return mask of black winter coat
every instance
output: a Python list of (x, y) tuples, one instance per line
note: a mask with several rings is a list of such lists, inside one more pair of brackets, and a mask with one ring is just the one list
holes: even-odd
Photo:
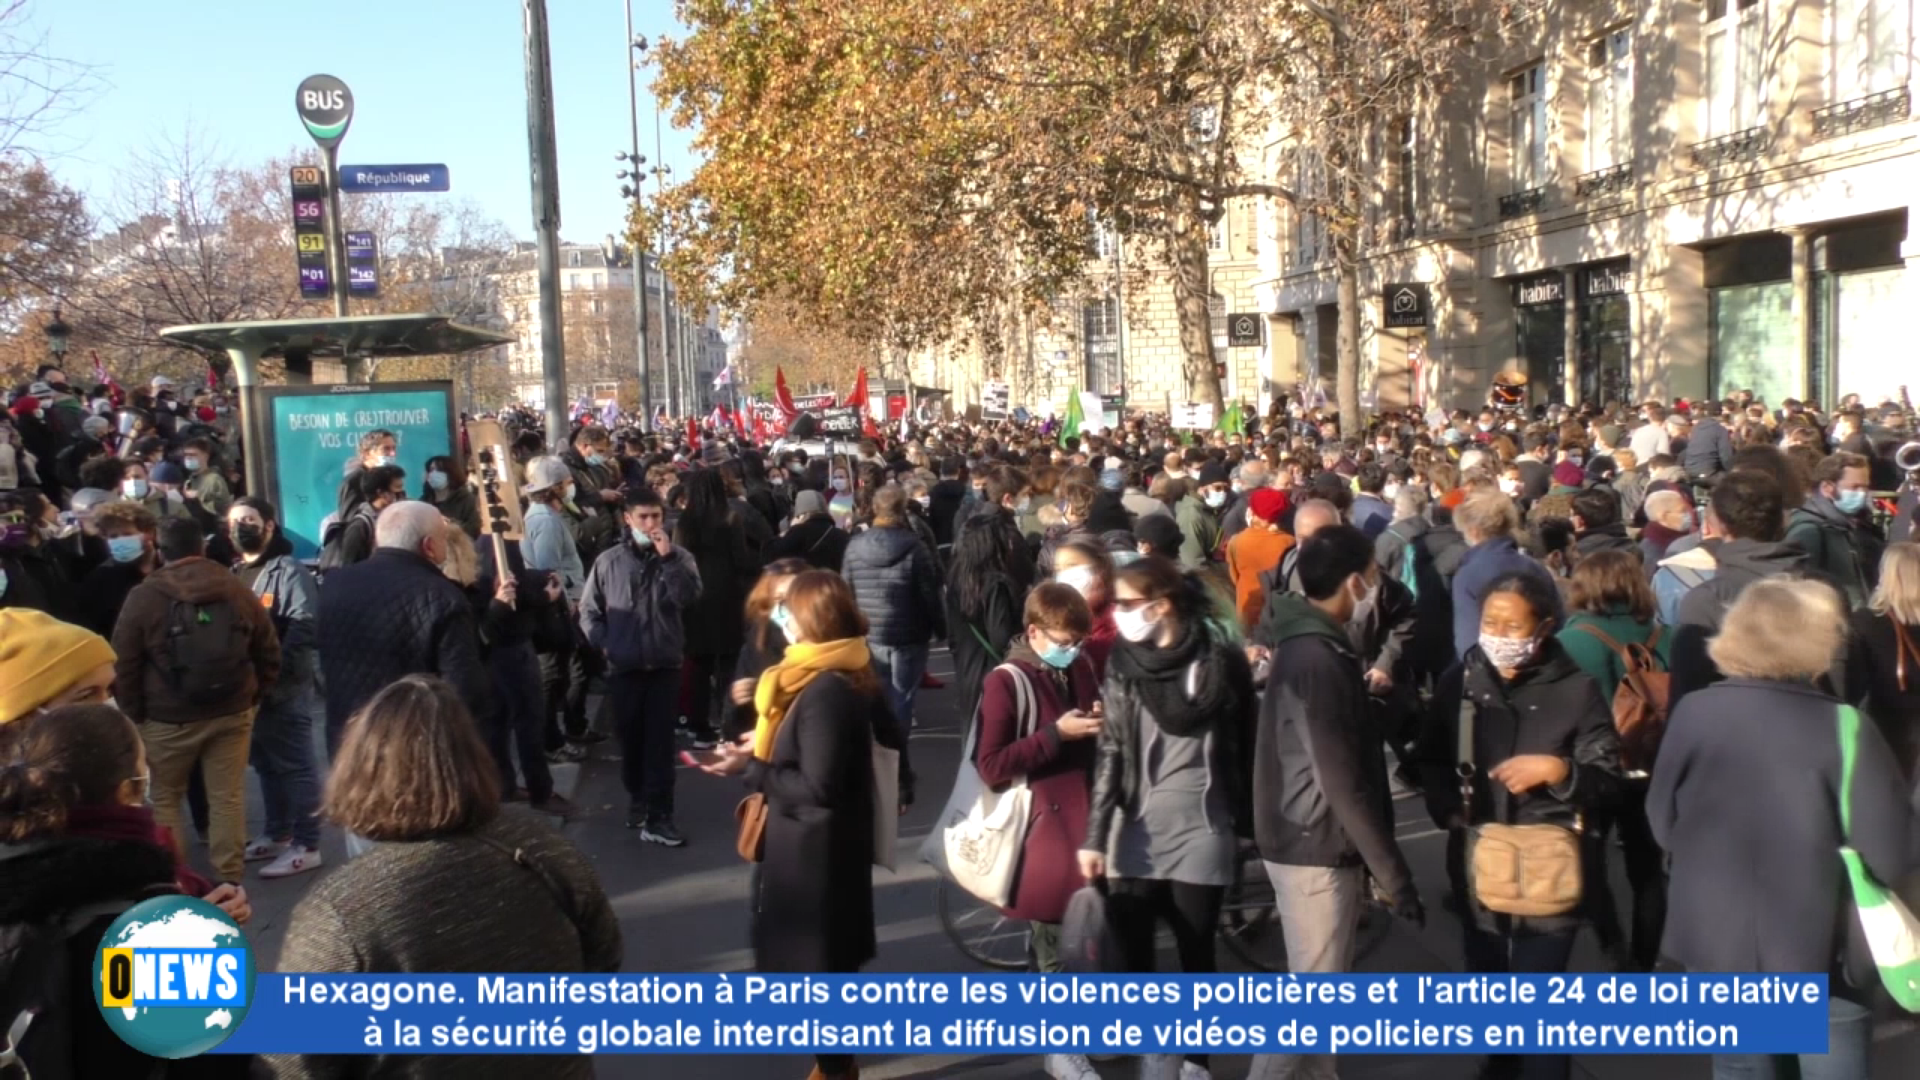
[(818, 514), (791, 526), (787, 532), (768, 545), (765, 552), (767, 563), (790, 557), (803, 559), (813, 568), (840, 573), (849, 540), (848, 534), (836, 526), (828, 515)]
[(984, 601), (983, 610), (971, 619), (961, 610), (956, 590), (949, 587), (947, 595), (947, 627), (953, 653), (959, 687), (965, 695), (964, 715), (971, 719), (978, 704), (983, 683), (988, 673), (1004, 659), (1014, 638), (1024, 627), (1024, 594), (1007, 574), (993, 574), (983, 585)]
[(884, 693), (861, 694), (839, 673), (825, 673), (815, 678), (792, 703), (777, 734), (770, 761), (750, 763), (745, 779), (747, 787), (768, 799), (764, 849), (754, 900), (752, 937), (758, 971), (770, 973), (853, 973), (876, 954), (872, 872), (874, 841), (872, 744), (900, 748), (895, 722)]
[(1688, 591), (1680, 601), (1674, 639), (1670, 654), (1670, 710), (1687, 694), (1717, 681), (1721, 675), (1706, 651), (1709, 638), (1718, 632), (1725, 614), (1748, 584), (1774, 576), (1806, 576), (1808, 568), (1803, 551), (1785, 544), (1735, 539), (1703, 541), (1701, 546), (1710, 549), (1717, 565), (1713, 577)]
[(1851, 610), (1858, 610), (1865, 607), (1878, 582), (1880, 561), (1886, 544), (1867, 518), (1843, 514), (1831, 500), (1815, 492), (1792, 514), (1784, 543), (1805, 552), (1810, 570), (1823, 576), (1842, 589)]
[[(1544, 639), (1536, 660), (1509, 684), (1491, 666), (1477, 644), (1438, 682), (1417, 758), (1429, 813), (1435, 825), (1450, 830), (1449, 871), (1461, 912), (1471, 911), (1478, 926), (1492, 933), (1509, 933), (1518, 927), (1545, 934), (1577, 927), (1582, 912), (1556, 917), (1507, 917), (1490, 912), (1472, 900), (1461, 858), (1464, 848), (1460, 817), (1463, 810), (1457, 756), (1459, 725), (1463, 693), (1474, 707), (1475, 769), (1467, 823), (1550, 824), (1571, 828), (1585, 815), (1613, 804), (1622, 785), (1618, 743), (1610, 709), (1598, 684), (1580, 669), (1555, 638)], [(1515, 796), (1486, 774), (1511, 757), (1536, 754), (1566, 758), (1570, 769), (1565, 783)]]
[(0, 572), (5, 572), (6, 584), (0, 595), (0, 607), (14, 607), (38, 610), (63, 621), (81, 624), (82, 614), (78, 597), (64, 564), (50, 541), (38, 546), (0, 553)]
[[(766, 619), (745, 626), (744, 641), (732, 675), (733, 681), (750, 680), (756, 683), (767, 669), (781, 661), (788, 643), (783, 633)], [(754, 729), (757, 722), (757, 711), (751, 700), (743, 704), (735, 703), (729, 694), (722, 719), (722, 737), (734, 738)]]
[(322, 583), (316, 636), (324, 682), (328, 731), (338, 733), (352, 714), (382, 688), (409, 674), (433, 674), (449, 682), (481, 723), (492, 715), (492, 679), (483, 664), (473, 611), (459, 587), (423, 557), (413, 552), (383, 547), (361, 563), (331, 571)]
[(1920, 626), (1901, 626), (1907, 644), (1903, 651), (1892, 616), (1865, 610), (1853, 613), (1848, 636), (1848, 652), (1840, 687), (1842, 698), (1858, 706), (1865, 717), (1879, 728), (1910, 787), (1920, 773)]
[(674, 544), (692, 554), (698, 567), (701, 589), (699, 597), (681, 611), (688, 656), (728, 656), (738, 651), (742, 645), (745, 601), (761, 571), (762, 563), (749, 547), (745, 532), (736, 515), (719, 535), (703, 537), (698, 545), (690, 545), (677, 535)]
[[(1871, 983), (1873, 969), (1860, 937), (1838, 848), (1842, 841), (1837, 802), (1841, 768), (1835, 700), (1807, 684), (1732, 678), (1687, 696), (1672, 712), (1649, 787), (1646, 806), (1651, 833), (1670, 857), (1670, 887), (1661, 954), (1691, 970), (1705, 972), (1840, 972), (1835, 960), (1845, 954), (1848, 979), (1832, 983), (1835, 993)], [(1891, 754), (1872, 723), (1862, 723), (1853, 786), (1850, 842), (1876, 880), (1897, 884), (1909, 870), (1909, 806)]]
[(943, 636), (945, 622), (935, 557), (910, 527), (871, 527), (853, 537), (846, 549), (842, 571), (870, 625), (869, 642), (885, 646), (923, 645), (936, 636)]

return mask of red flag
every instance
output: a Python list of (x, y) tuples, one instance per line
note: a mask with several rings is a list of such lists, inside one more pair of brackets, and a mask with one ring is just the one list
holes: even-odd
[(686, 422), (688, 443), (690, 450), (699, 448), (700, 440), (698, 422), (695, 418), (689, 417)]
[(775, 404), (785, 418), (791, 420), (800, 412), (795, 405), (785, 379), (783, 369), (777, 366), (776, 371)]
[(867, 374), (863, 365), (858, 370), (854, 388), (842, 403), (843, 407), (850, 407), (865, 410), (868, 406), (868, 385)]
[(753, 413), (753, 438), (756, 443), (764, 445), (770, 441), (766, 422), (763, 414), (757, 410)]

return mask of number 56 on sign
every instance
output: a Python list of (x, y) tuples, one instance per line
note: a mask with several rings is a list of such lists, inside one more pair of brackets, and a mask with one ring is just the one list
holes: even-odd
[(326, 239), (324, 234), (314, 233), (302, 233), (297, 236), (298, 246), (298, 251), (305, 253), (322, 252), (326, 250)]

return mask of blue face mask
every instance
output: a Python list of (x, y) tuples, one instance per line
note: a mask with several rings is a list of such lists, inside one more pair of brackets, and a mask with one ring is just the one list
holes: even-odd
[(434, 470), (426, 473), (426, 480), (430, 488), (436, 491), (443, 491), (448, 485), (448, 475), (442, 471)]
[(1062, 646), (1055, 643), (1049, 642), (1048, 648), (1038, 654), (1042, 662), (1056, 669), (1064, 669), (1070, 666), (1078, 656), (1081, 646)]
[(1865, 489), (1841, 490), (1836, 495), (1833, 501), (1836, 507), (1843, 513), (1850, 515), (1858, 514), (1868, 508), (1869, 494)]
[(109, 553), (116, 563), (126, 564), (138, 561), (144, 553), (144, 539), (138, 535), (108, 538)]
[(588, 464), (595, 466), (605, 465), (607, 459), (605, 455), (601, 453), (596, 452), (587, 455), (585, 459)]
[(204, 463), (197, 457), (188, 457), (183, 459), (182, 464), (186, 471), (190, 472), (198, 472), (204, 467)]
[(654, 539), (649, 533), (637, 527), (630, 526), (629, 531), (633, 541), (637, 548), (644, 552), (650, 550), (654, 547)]
[(784, 602), (774, 605), (769, 614), (769, 620), (786, 638), (790, 643), (796, 640), (792, 616)]

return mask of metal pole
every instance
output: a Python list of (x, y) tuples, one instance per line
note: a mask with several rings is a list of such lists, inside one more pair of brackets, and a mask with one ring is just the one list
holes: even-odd
[(567, 439), (568, 411), (558, 257), (560, 217), (546, 0), (523, 0), (525, 57), (533, 214), (536, 234), (540, 332), (548, 443), (550, 448), (562, 447)]
[[(662, 275), (662, 304), (664, 361), (668, 375), (667, 396), (680, 418), (686, 417), (686, 381), (678, 362), (684, 358), (684, 349), (677, 340), (677, 314), (669, 301), (669, 286), (664, 267), (665, 257), (668, 253), (667, 236), (661, 235)], [(657, 194), (664, 195), (663, 141), (660, 110), (655, 103), (656, 151), (654, 161), (654, 170)]]
[[(633, 264), (637, 330), (637, 368), (639, 383), (639, 411), (642, 418), (642, 430), (652, 430), (652, 420), (648, 328), (649, 316), (645, 281), (647, 260), (646, 245), (638, 239), (637, 227), (629, 242), (629, 250)], [(630, 164), (632, 168), (633, 208), (639, 210), (642, 185), (639, 145), (637, 98), (637, 79), (635, 73), (632, 0), (625, 0), (626, 38), (623, 56), (629, 83), (630, 113)]]
[(344, 238), (345, 229), (341, 205), (337, 142), (323, 145), (323, 157), (327, 175), (328, 255), (329, 275), (332, 280), (332, 293), (336, 317), (347, 317), (348, 310), (349, 283), (347, 279)]

